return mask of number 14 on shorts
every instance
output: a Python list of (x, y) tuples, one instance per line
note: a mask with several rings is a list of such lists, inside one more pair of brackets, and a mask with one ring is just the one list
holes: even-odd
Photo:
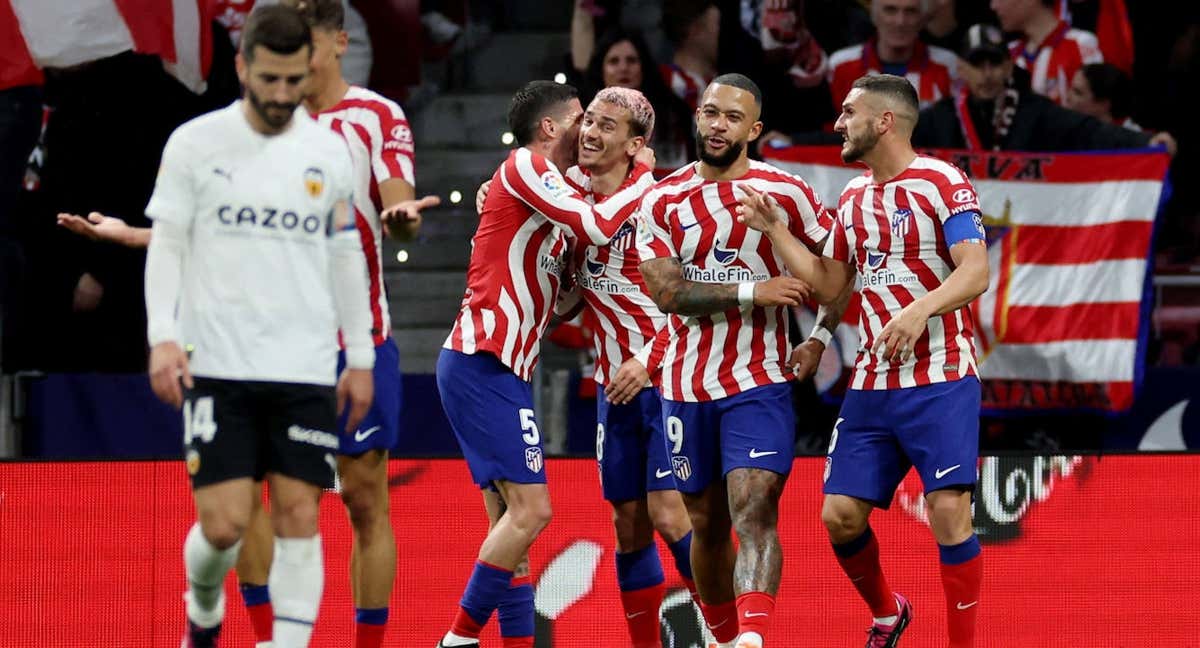
[(217, 431), (217, 425), (214, 419), (213, 397), (205, 396), (192, 400), (185, 400), (183, 404), (184, 434), (184, 445), (191, 445), (193, 439), (198, 439), (205, 444), (212, 441)]

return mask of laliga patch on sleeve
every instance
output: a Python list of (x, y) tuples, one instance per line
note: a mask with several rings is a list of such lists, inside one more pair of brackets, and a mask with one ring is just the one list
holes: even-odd
[(648, 244), (652, 242), (654, 238), (647, 219), (641, 218), (637, 218), (637, 242), (640, 244)]
[(550, 170), (545, 172), (540, 179), (543, 186), (554, 198), (561, 198), (571, 193), (572, 189), (567, 185), (561, 175), (554, 171)]

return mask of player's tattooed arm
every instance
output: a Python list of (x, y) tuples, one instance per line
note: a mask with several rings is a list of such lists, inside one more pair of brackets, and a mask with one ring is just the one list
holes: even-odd
[(740, 284), (711, 284), (689, 281), (684, 278), (682, 266), (678, 258), (666, 257), (644, 261), (640, 268), (652, 298), (662, 311), (687, 316), (699, 316), (708, 315), (743, 306), (797, 306), (807, 298), (809, 290), (807, 284), (791, 277), (774, 277), (764, 282), (747, 282)]
[(705, 284), (689, 281), (684, 278), (682, 265), (677, 258), (660, 258), (646, 261), (639, 266), (653, 299), (660, 309), (666, 312), (692, 316), (707, 315), (738, 307), (738, 284)]

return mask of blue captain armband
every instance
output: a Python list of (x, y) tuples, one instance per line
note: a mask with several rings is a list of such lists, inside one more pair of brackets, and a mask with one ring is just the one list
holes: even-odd
[(986, 243), (986, 235), (980, 213), (976, 211), (965, 211), (952, 216), (944, 223), (943, 227), (947, 248), (950, 248), (961, 242), (975, 242)]

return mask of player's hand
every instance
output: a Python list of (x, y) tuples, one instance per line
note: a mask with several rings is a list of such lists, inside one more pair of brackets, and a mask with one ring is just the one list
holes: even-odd
[(877, 354), (882, 350), (882, 357), (890, 362), (898, 362), (902, 363), (912, 356), (915, 344), (924, 332), (930, 315), (926, 312), (918, 300), (908, 305), (895, 317), (888, 322), (872, 347), (872, 352)]
[(643, 146), (635, 155), (634, 160), (635, 164), (644, 164), (653, 171), (656, 167), (656, 157), (653, 149), (648, 146)]
[(804, 301), (808, 299), (811, 289), (807, 283), (792, 277), (774, 277), (766, 281), (756, 283), (754, 293), (754, 305), (759, 306), (798, 306)]
[(422, 220), (421, 210), (435, 207), (441, 204), (440, 196), (428, 195), (418, 199), (401, 201), (383, 211), (380, 216), (386, 235), (391, 236), (403, 229), (409, 229), (414, 235)]
[(339, 378), (336, 389), (336, 409), (339, 416), (349, 408), (345, 432), (350, 433), (355, 431), (369, 410), (373, 400), (374, 384), (373, 371), (369, 369), (354, 369), (346, 368)]
[(605, 395), (610, 404), (621, 405), (630, 402), (647, 384), (649, 380), (649, 373), (637, 358), (631, 358), (623, 362), (605, 389)]
[(809, 338), (794, 349), (790, 357), (789, 362), (795, 372), (797, 380), (807, 380), (816, 372), (825, 349), (824, 343), (817, 339)]
[(180, 409), (183, 399), (182, 386), (190, 389), (194, 386), (186, 354), (177, 342), (171, 341), (156, 344), (151, 350), (149, 365), (149, 374), (152, 390), (161, 401)]
[(475, 204), (477, 213), (480, 214), (482, 213), (485, 200), (490, 188), (492, 181), (489, 179), (481, 184), (477, 191)]
[(782, 223), (778, 214), (778, 205), (770, 195), (756, 190), (746, 185), (739, 185), (739, 189), (743, 192), (736, 210), (738, 221), (753, 229), (769, 234)]
[(83, 236), (91, 240), (123, 244), (129, 239), (131, 227), (119, 218), (109, 217), (94, 211), (85, 218), (78, 215), (67, 213), (57, 213), (57, 223), (73, 233)]

